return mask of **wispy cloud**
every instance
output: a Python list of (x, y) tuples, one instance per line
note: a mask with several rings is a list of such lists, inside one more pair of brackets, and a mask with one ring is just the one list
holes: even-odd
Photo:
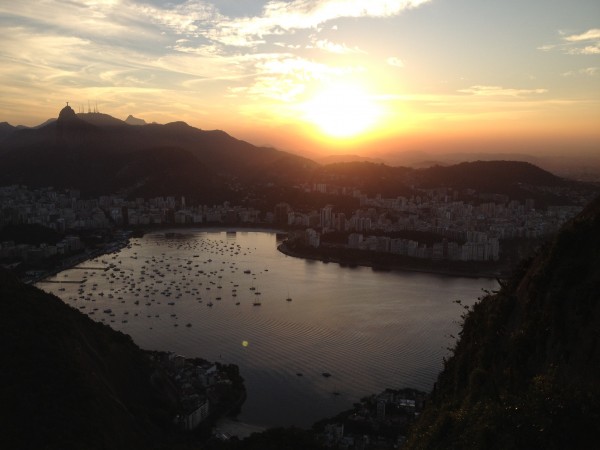
[(222, 16), (214, 5), (201, 1), (188, 0), (184, 3), (175, 5), (171, 4), (167, 4), (165, 8), (143, 4), (132, 4), (131, 7), (141, 15), (156, 23), (163, 25), (177, 34), (193, 36), (197, 37), (205, 33), (205, 25), (216, 23), (227, 18)]
[(569, 54), (592, 55), (600, 54), (600, 29), (591, 29), (581, 34), (567, 36), (563, 39), (570, 43), (579, 43), (586, 44), (582, 47), (577, 47), (569, 48), (568, 52)]
[(167, 5), (163, 8), (138, 4), (135, 8), (148, 18), (169, 28), (175, 33), (198, 37), (202, 36), (210, 40), (227, 46), (244, 47), (253, 47), (267, 42), (265, 37), (281, 35), (294, 30), (315, 29), (326, 22), (341, 18), (355, 18), (368, 17), (379, 18), (395, 16), (408, 9), (415, 8), (432, 0), (372, 0), (368, 2), (357, 0), (311, 0), (267, 1), (260, 15), (248, 17), (227, 17), (221, 14), (214, 5), (201, 1), (189, 0), (181, 5)]
[(357, 47), (352, 48), (348, 47), (344, 44), (337, 44), (330, 41), (326, 39), (316, 40), (315, 47), (324, 51), (336, 54), (364, 54), (365, 52)]
[(600, 40), (600, 29), (591, 29), (583, 33), (572, 35), (564, 37), (564, 40), (571, 42), (576, 42), (594, 40)]
[(594, 28), (578, 34), (567, 34), (563, 32), (559, 33), (562, 35), (562, 42), (557, 44), (548, 44), (538, 47), (538, 49), (544, 51), (559, 50), (567, 54), (574, 55), (595, 55), (600, 54), (600, 29)]
[(152, 29), (142, 21), (133, 4), (122, 0), (96, 0), (92, 1), (80, 0), (56, 1), (49, 0), (39, 1), (22, 0), (18, 2), (0, 2), (0, 17), (10, 18), (11, 23), (26, 27), (49, 34), (84, 37), (101, 42), (113, 42), (121, 38), (126, 38), (129, 45), (138, 42), (143, 42), (153, 37)]
[(598, 75), (600, 72), (600, 68), (596, 67), (587, 67), (589, 68), (585, 68), (575, 71), (568, 71), (563, 73), (562, 76), (566, 77), (581, 76), (585, 76), (592, 77)]
[(254, 18), (248, 21), (242, 20), (238, 29), (243, 32), (248, 31), (253, 32), (260, 30), (266, 34), (278, 29), (286, 30), (315, 28), (323, 23), (340, 18), (379, 17), (391, 17), (399, 14), (407, 9), (414, 8), (429, 2), (431, 0), (371, 0), (367, 2), (359, 0), (294, 0), (290, 1), (270, 1), (265, 5), (262, 16)]
[(494, 96), (511, 97), (519, 97), (532, 95), (543, 94), (548, 90), (539, 88), (537, 89), (524, 89), (506, 88), (499, 86), (494, 86), (476, 85), (465, 89), (458, 90), (458, 92), (477, 96), (490, 97)]
[[(75, 86), (160, 88), (174, 90), (188, 88), (206, 80), (239, 80), (227, 86), (239, 95), (244, 92), (252, 96), (276, 97), (287, 101), (302, 92), (303, 83), (345, 75), (362, 69), (356, 67), (336, 66), (330, 61), (310, 60), (307, 56), (307, 41), (313, 50), (341, 55), (365, 54), (362, 49), (320, 36), (323, 24), (340, 18), (391, 17), (432, 0), (318, 0), (266, 1), (259, 14), (232, 16), (220, 12), (219, 2), (202, 0), (176, 0), (172, 3), (148, 2), (136, 0), (22, 0), (0, 3), (0, 17), (12, 25), (0, 28), (0, 82), (5, 86), (15, 79), (36, 80), (39, 86), (54, 92), (71, 89)], [(300, 31), (311, 35), (292, 39)], [(327, 30), (338, 29), (334, 22)]]
[(600, 42), (590, 45), (580, 48), (573, 48), (568, 50), (569, 55), (570, 54), (577, 55), (595, 55), (600, 54)]
[(590, 67), (581, 70), (580, 73), (584, 74), (588, 76), (593, 76), (597, 75), (600, 71), (600, 69), (597, 67)]
[(253, 66), (244, 71), (254, 73), (253, 83), (244, 88), (237, 88), (230, 92), (237, 95), (244, 94), (254, 98), (268, 98), (285, 102), (290, 102), (298, 99), (313, 83), (337, 77), (342, 77), (363, 70), (359, 67), (346, 66), (340, 67), (334, 67), (295, 56), (291, 54), (284, 55), (280, 54), (258, 54), (240, 58), (240, 64)]
[(545, 51), (550, 51), (556, 48), (558, 46), (556, 45), (550, 44), (547, 44), (537, 47), (538, 50)]

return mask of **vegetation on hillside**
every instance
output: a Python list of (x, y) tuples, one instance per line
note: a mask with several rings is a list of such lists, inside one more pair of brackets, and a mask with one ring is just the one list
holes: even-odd
[(600, 424), (600, 269), (600, 198), (575, 219), (566, 225), (553, 243), (546, 246), (537, 257), (524, 264), (511, 280), (476, 304), (467, 315), (452, 356), (446, 361), (424, 413), (414, 429), (408, 444), (408, 449), (522, 448), (533, 449), (596, 448), (596, 431)]
[(0, 421), (2, 425), (0, 436), (0, 448), (43, 449), (146, 449), (169, 448), (182, 442), (171, 421), (178, 401), (171, 383), (151, 365), (147, 355), (134, 344), (130, 337), (92, 320), (65, 304), (59, 299), (35, 288), (21, 283), (5, 271), (0, 270), (0, 353), (2, 357), (2, 369), (0, 373)]

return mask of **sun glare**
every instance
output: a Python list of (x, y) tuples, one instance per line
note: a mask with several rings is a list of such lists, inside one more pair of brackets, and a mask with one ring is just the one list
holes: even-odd
[(357, 86), (351, 85), (339, 85), (320, 92), (314, 97), (303, 105), (304, 119), (317, 126), (325, 134), (334, 138), (351, 138), (367, 131), (375, 125), (381, 114), (379, 107), (364, 90)]

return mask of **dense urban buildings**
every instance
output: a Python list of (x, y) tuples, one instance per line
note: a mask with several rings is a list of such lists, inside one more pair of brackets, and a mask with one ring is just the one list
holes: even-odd
[[(502, 251), (502, 240), (517, 238), (540, 238), (554, 233), (563, 223), (581, 210), (579, 205), (551, 206), (537, 210), (534, 199), (528, 199), (523, 202), (511, 199), (504, 195), (495, 195), (475, 203), (459, 199), (458, 191), (447, 189), (422, 190), (421, 195), (409, 197), (384, 198), (380, 195), (369, 197), (355, 188), (335, 192), (340, 196), (350, 196), (358, 200), (359, 207), (350, 214), (338, 211), (333, 204), (325, 204), (319, 210), (303, 211), (294, 210), (290, 204), (280, 202), (271, 210), (262, 211), (252, 207), (225, 203), (218, 205), (191, 205), (182, 197), (170, 196), (129, 200), (117, 195), (83, 198), (78, 190), (30, 189), (24, 186), (14, 185), (0, 188), (0, 227), (8, 225), (38, 224), (66, 236), (58, 243), (43, 243), (34, 246), (10, 241), (0, 242), (0, 257), (4, 260), (36, 261), (58, 255), (67, 255), (84, 249), (78, 233), (87, 230), (117, 229), (158, 226), (227, 226), (274, 227), (296, 230), (294, 237), (300, 237), (307, 246), (319, 247), (327, 234), (337, 232), (346, 235), (346, 242), (335, 244), (346, 248), (396, 254), (422, 259), (460, 261), (497, 261)], [(438, 238), (436, 242), (422, 242), (417, 239), (396, 236), (407, 231), (421, 232)], [(328, 186), (323, 184), (301, 186), (303, 192), (327, 192)]]

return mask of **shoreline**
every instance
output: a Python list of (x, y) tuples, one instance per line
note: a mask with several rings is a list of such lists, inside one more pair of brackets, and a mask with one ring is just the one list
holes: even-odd
[[(375, 271), (397, 271), (434, 274), (438, 275), (456, 277), (497, 279), (511, 275), (506, 267), (496, 266), (492, 268), (438, 267), (432, 267), (429, 260), (393, 261), (393, 255), (387, 255), (387, 261), (376, 261), (377, 255), (367, 251), (357, 259), (345, 257), (338, 252), (333, 255), (314, 250), (304, 251), (290, 248), (285, 241), (277, 245), (277, 250), (283, 254), (291, 257), (327, 263), (335, 263), (343, 267), (368, 267)], [(280, 234), (287, 234), (288, 232), (279, 228), (257, 227), (239, 227), (199, 226), (161, 226), (127, 231), (121, 239), (108, 243), (101, 249), (96, 249), (64, 259), (59, 265), (36, 276), (22, 279), (25, 283), (32, 284), (43, 281), (63, 271), (74, 267), (84, 262), (103, 255), (114, 253), (130, 244), (130, 239), (142, 237), (146, 234), (156, 233), (183, 232), (197, 231), (202, 232), (260, 232)], [(429, 264), (423, 268), (422, 264)]]
[(284, 242), (277, 246), (278, 251), (288, 256), (298, 258), (329, 263), (336, 263), (343, 267), (368, 267), (375, 271), (398, 271), (422, 273), (456, 277), (497, 279), (505, 277), (509, 275), (509, 271), (501, 268), (496, 268), (489, 270), (470, 270), (466, 268), (432, 267), (419, 267), (412, 265), (410, 261), (402, 262), (399, 261), (378, 263), (368, 256), (375, 257), (377, 255), (366, 255), (362, 258), (357, 260), (353, 259), (345, 259), (339, 255), (335, 256), (325, 255), (323, 253), (311, 252), (303, 252), (296, 249), (290, 249)]
[[(184, 231), (215, 232), (223, 232), (227, 233), (240, 232), (257, 232), (281, 234), (288, 234), (288, 232), (280, 228), (258, 227), (241, 227), (237, 226), (233, 227), (226, 227), (214, 225), (200, 226), (196, 224), (191, 226), (177, 226), (151, 227), (141, 231), (143, 231), (142, 235), (156, 233), (161, 234), (172, 232), (176, 234)], [(132, 237), (139, 237), (134, 230)]]
[(61, 272), (72, 268), (82, 263), (98, 257), (100, 256), (114, 253), (129, 245), (129, 237), (125, 240), (119, 240), (106, 244), (104, 248), (92, 250), (91, 252), (84, 251), (84, 252), (70, 257), (60, 261), (60, 264), (48, 270), (45, 270), (37, 276), (23, 278), (22, 281), (27, 284), (33, 284), (43, 282), (47, 279)]
[(287, 234), (287, 232), (279, 228), (255, 227), (221, 227), (213, 225), (204, 227), (195, 225), (193, 226), (183, 226), (179, 227), (170, 225), (166, 226), (151, 227), (144, 229), (124, 230), (122, 236), (118, 239), (106, 244), (103, 248), (89, 251), (85, 250), (81, 253), (63, 259), (56, 266), (51, 269), (35, 271), (40, 273), (32, 277), (22, 277), (21, 280), (27, 284), (34, 284), (45, 280), (65, 270), (75, 267), (80, 264), (100, 256), (114, 253), (130, 245), (130, 238), (139, 238), (151, 233), (160, 233), (165, 234), (170, 232), (177, 233), (184, 230), (189, 231), (212, 232), (260, 232), (280, 234)]
[[(399, 271), (432, 274), (455, 277), (496, 279), (508, 276), (511, 272), (505, 268), (499, 267), (480, 269), (443, 267), (420, 267), (410, 264), (415, 262), (423, 264), (423, 261), (416, 259), (410, 262), (399, 262), (379, 264), (368, 257), (373, 255), (364, 255), (365, 257), (358, 260), (346, 260), (342, 257), (335, 257), (327, 255), (299, 251), (290, 249), (285, 241), (277, 246), (278, 251), (288, 256), (327, 263), (336, 263), (343, 267), (368, 267), (376, 271)], [(195, 226), (168, 226), (154, 227), (144, 230), (144, 234), (176, 232), (182, 230), (208, 232), (260, 232), (280, 234), (288, 234), (288, 231), (279, 228), (259, 227), (221, 227), (213, 225), (203, 226), (193, 225)]]

